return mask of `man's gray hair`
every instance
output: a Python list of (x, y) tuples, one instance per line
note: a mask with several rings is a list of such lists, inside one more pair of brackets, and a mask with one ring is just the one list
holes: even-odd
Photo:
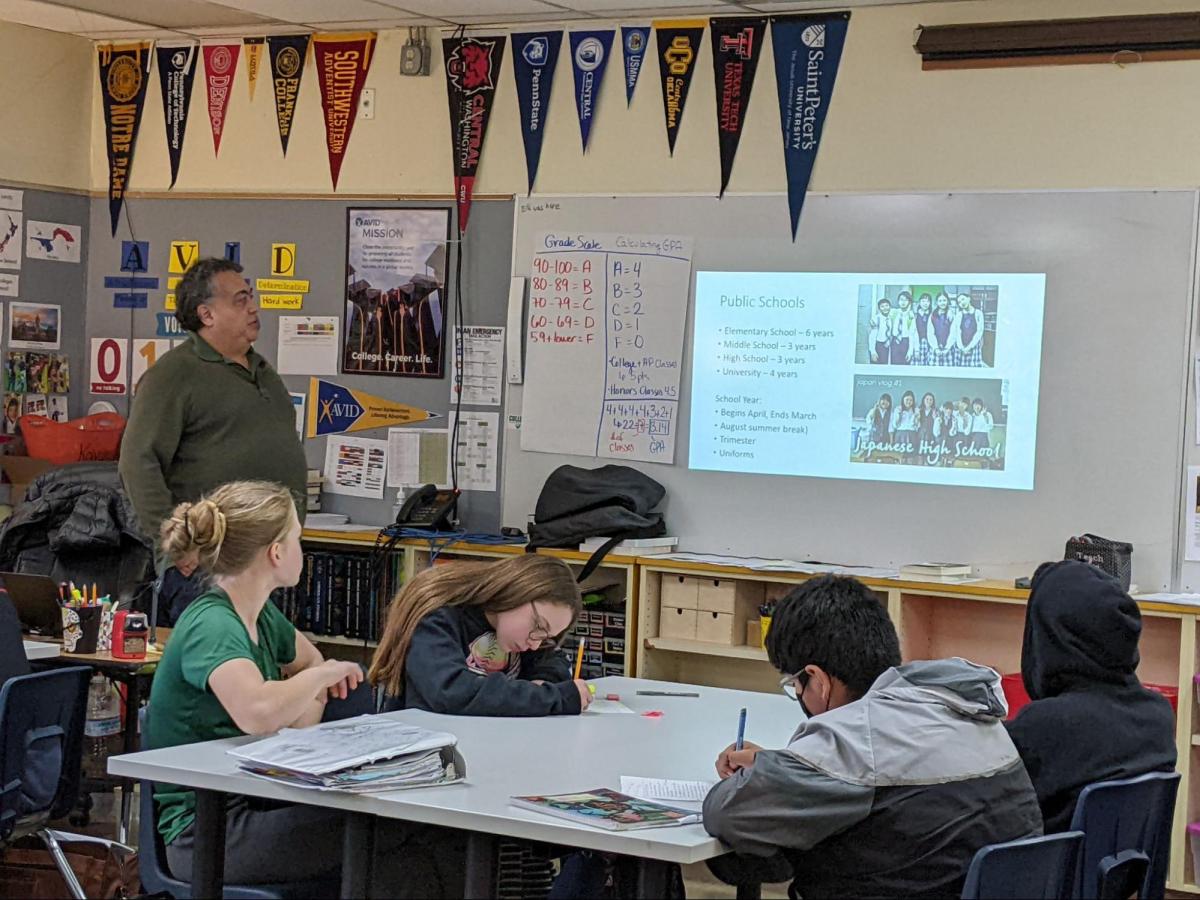
[(244, 270), (240, 264), (221, 257), (210, 257), (197, 260), (185, 273), (176, 287), (176, 317), (181, 327), (192, 332), (198, 332), (204, 325), (198, 314), (198, 307), (211, 299), (212, 295), (211, 281), (214, 276), (227, 271), (240, 273)]

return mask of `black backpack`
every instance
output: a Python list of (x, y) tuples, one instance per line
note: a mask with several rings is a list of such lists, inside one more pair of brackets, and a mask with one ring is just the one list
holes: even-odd
[(542, 547), (576, 547), (585, 540), (598, 536), (610, 538), (589, 559), (578, 578), (580, 582), (591, 573), (609, 551), (623, 540), (633, 538), (657, 537), (666, 533), (663, 514), (652, 510), (665, 498), (665, 487), (639, 470), (619, 465), (607, 465), (591, 470), (565, 464), (553, 471), (544, 484), (535, 508), (535, 522), (529, 526), (529, 552)]

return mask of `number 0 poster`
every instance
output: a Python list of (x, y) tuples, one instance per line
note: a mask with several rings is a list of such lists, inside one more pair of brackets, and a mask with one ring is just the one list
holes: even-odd
[(445, 347), (447, 252), (450, 233), (450, 210), (446, 208), (348, 209), (347, 256), (347, 278), (342, 365), (342, 373), (440, 378), (444, 375)]

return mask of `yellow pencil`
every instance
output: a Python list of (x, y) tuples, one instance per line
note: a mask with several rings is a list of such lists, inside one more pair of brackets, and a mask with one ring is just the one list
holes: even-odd
[(574, 679), (577, 680), (580, 678), (582, 664), (586, 642), (586, 638), (581, 637), (580, 640), (575, 663), (574, 675)]

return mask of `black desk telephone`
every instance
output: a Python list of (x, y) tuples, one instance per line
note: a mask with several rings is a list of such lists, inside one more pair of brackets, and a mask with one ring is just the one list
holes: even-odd
[(457, 500), (460, 492), (453, 489), (439, 489), (432, 484), (427, 484), (417, 490), (404, 503), (397, 515), (395, 524), (402, 527), (435, 530), (451, 530), (451, 518), (455, 515)]

